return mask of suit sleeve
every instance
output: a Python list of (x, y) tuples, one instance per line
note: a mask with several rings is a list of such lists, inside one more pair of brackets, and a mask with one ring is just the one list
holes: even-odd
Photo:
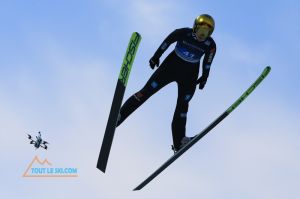
[(186, 29), (184, 28), (180, 28), (182, 29), (177, 29), (173, 31), (173, 32), (168, 35), (159, 47), (155, 53), (153, 57), (160, 58), (161, 56), (167, 49), (171, 44), (177, 41), (178, 41), (178, 40), (185, 31)]
[(202, 76), (206, 79), (208, 78), (211, 65), (213, 60), (216, 53), (216, 44), (213, 42), (211, 46), (207, 52), (206, 52), (203, 60), (202, 69)]

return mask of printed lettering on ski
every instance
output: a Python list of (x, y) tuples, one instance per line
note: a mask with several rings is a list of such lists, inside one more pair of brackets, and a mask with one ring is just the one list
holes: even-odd
[(121, 72), (120, 71), (119, 79), (125, 87), (127, 84), (128, 78), (135, 56), (137, 49), (138, 44), (139, 46), (140, 36), (141, 35), (135, 34), (134, 35), (131, 39), (126, 53), (123, 62)]

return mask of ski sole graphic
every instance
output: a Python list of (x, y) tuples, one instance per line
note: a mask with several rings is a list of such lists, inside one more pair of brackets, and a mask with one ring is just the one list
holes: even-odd
[(141, 36), (138, 32), (134, 32), (131, 37), (126, 51), (125, 57), (124, 57), (120, 73), (118, 79), (115, 91), (107, 124), (99, 156), (97, 164), (97, 168), (101, 170), (104, 174), (106, 169), (106, 168), (113, 139), (117, 122), (119, 112), (122, 102), (130, 73), (138, 47), (141, 40)]
[(223, 113), (207, 127), (193, 138), (187, 145), (182, 148), (170, 158), (160, 167), (145, 180), (134, 189), (134, 191), (139, 190), (140, 190), (150, 182), (178, 158), (196, 143), (202, 138), (209, 132), (225, 118), (243, 102), (252, 92), (265, 78), (269, 73), (272, 67), (268, 66), (267, 66), (262, 73), (252, 85), (242, 94), (240, 98), (239, 98)]

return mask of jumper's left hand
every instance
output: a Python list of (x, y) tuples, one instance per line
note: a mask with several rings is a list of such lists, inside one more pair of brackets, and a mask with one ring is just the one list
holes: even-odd
[(199, 84), (199, 89), (201, 89), (201, 91), (204, 87), (206, 83), (207, 80), (208, 79), (202, 76), (197, 80), (197, 84)]

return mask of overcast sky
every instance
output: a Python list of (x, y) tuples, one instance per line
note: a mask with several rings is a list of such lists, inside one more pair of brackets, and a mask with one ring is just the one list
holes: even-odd
[[(109, 199), (124, 198), (151, 199), (156, 198), (257, 199), (300, 199), (300, 132), (299, 117), (300, 63), (299, 59), (300, 45), (300, 4), (297, 0), (257, 1), (231, 1), (197, 0), (192, 1), (126, 0), (26, 0), (0, 0), (0, 105), (1, 165), (0, 188), (1, 198), (47, 199), (58, 198), (102, 198)], [(121, 64), (131, 33), (137, 31), (143, 36), (125, 93), (124, 101), (144, 85), (153, 72), (148, 65), (148, 61), (165, 37), (176, 28), (191, 27), (196, 16), (207, 12), (215, 18), (216, 26), (213, 36), (217, 45), (217, 53), (213, 62), (209, 79), (204, 90), (197, 90), (189, 106), (187, 129), (188, 137), (198, 133), (223, 112), (241, 95), (269, 64), (273, 70), (260, 86), (232, 114), (141, 191), (133, 193), (134, 188), (172, 155), (171, 122), (176, 103), (177, 91), (175, 83), (169, 85), (151, 98), (117, 129), (105, 175), (95, 168)], [(35, 155), (48, 160), (56, 167), (78, 167), (79, 178), (22, 178), (23, 173)], [(49, 150), (34, 149), (27, 138), (27, 133), (35, 136), (40, 130), (44, 139), (49, 142)], [(161, 60), (173, 49), (172, 44)]]

